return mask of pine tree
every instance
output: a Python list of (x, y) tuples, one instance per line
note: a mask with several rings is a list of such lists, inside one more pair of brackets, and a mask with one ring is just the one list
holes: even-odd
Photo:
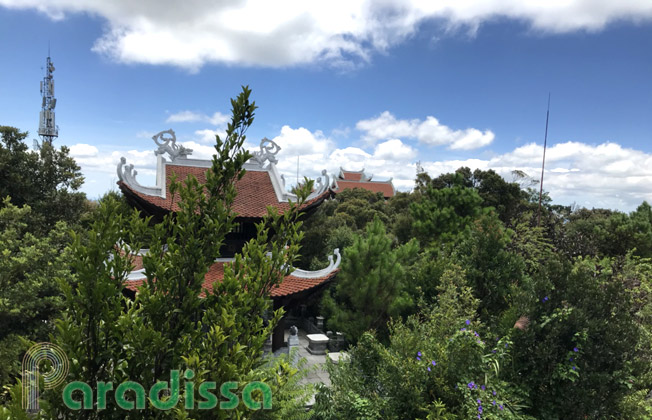
[(357, 236), (353, 245), (344, 250), (342, 266), (336, 286), (325, 296), (323, 303), (329, 328), (343, 332), (349, 342), (355, 342), (366, 331), (372, 329), (377, 331), (381, 337), (386, 337), (388, 319), (400, 315), (414, 304), (405, 291), (406, 268), (405, 264), (415, 257), (418, 247), (416, 241), (412, 241), (396, 249), (392, 249), (392, 240), (386, 233), (384, 224), (377, 218), (367, 225), (365, 237)]

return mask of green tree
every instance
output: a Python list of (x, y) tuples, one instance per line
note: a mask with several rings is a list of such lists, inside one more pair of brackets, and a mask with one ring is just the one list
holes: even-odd
[(66, 221), (71, 227), (77, 224), (81, 216), (87, 210), (86, 195), (79, 191), (84, 179), (76, 162), (69, 155), (69, 150), (65, 145), (58, 149), (44, 141), (36, 151), (30, 151), (24, 141), (29, 134), (12, 127), (0, 126), (0, 177), (3, 181), (0, 185), (0, 199), (10, 195), (14, 204), (18, 206), (28, 205), (33, 209), (30, 215), (29, 226), (31, 231), (45, 233), (55, 225), (57, 221)]
[[(196, 388), (205, 381), (225, 382), (236, 381), (240, 390), (245, 383), (256, 380), (268, 383), (276, 400), (283, 402), (273, 409), (280, 415), (302, 405), (302, 400), (287, 397), (288, 393), (297, 396), (296, 372), (285, 360), (270, 362), (263, 358), (263, 346), (283, 312), (271, 311), (270, 290), (288, 273), (297, 254), (300, 237), (299, 206), (313, 185), (308, 181), (291, 209), (280, 215), (272, 209), (257, 229), (257, 235), (224, 271), (224, 279), (209, 290), (204, 287), (205, 274), (214, 262), (225, 236), (234, 226), (233, 202), (236, 192), (234, 182), (244, 174), (242, 167), (251, 155), (242, 147), (247, 129), (253, 121), (255, 104), (249, 101), (250, 90), (245, 87), (237, 99), (232, 100), (232, 120), (227, 127), (225, 140), (217, 136), (216, 153), (203, 186), (192, 175), (181, 182), (173, 181), (169, 190), (179, 196), (179, 211), (169, 215), (151, 231), (152, 242), (143, 262), (147, 279), (133, 303), (122, 297), (121, 291), (132, 264), (129, 249), (139, 249), (138, 240), (148, 224), (134, 213), (125, 217), (119, 210), (120, 204), (110, 197), (101, 203), (97, 217), (83, 241), (77, 236), (74, 243), (76, 282), (73, 287), (66, 287), (66, 313), (58, 325), (56, 341), (71, 358), (70, 380), (120, 382), (128, 378), (143, 384), (153, 384), (160, 380), (168, 381), (171, 369), (193, 369)], [(126, 413), (110, 401), (105, 410), (72, 412), (61, 404), (61, 388), (47, 393), (51, 408), (50, 417), (121, 418), (127, 416), (161, 418), (240, 418), (251, 415), (242, 403), (234, 410), (184, 410), (187, 396), (183, 396), (172, 411), (157, 411), (148, 407), (145, 411)], [(264, 413), (263, 418), (269, 418), (273, 413)]]
[(306, 219), (302, 229), (304, 236), (302, 242), (302, 254), (297, 265), (312, 270), (323, 268), (328, 263), (327, 256), (331, 254), (335, 248), (344, 249), (353, 243), (354, 235), (363, 233), (366, 225), (377, 217), (385, 223), (390, 222), (390, 210), (381, 193), (375, 193), (361, 189), (343, 190), (332, 199), (325, 202)]
[(331, 420), (345, 418), (358, 418), (391, 420), (430, 419), (465, 419), (481, 417), (495, 419), (530, 419), (519, 414), (523, 397), (503, 379), (505, 367), (509, 366), (511, 349), (509, 336), (498, 341), (484, 337), (482, 324), (474, 319), (478, 303), (465, 279), (464, 271), (458, 266), (451, 266), (442, 276), (436, 304), (424, 307), (418, 315), (411, 316), (405, 321), (398, 320), (391, 324), (389, 344), (385, 345), (370, 333), (365, 333), (357, 344), (350, 351), (350, 362), (328, 366), (332, 384), (331, 388), (322, 388), (317, 396), (314, 411), (316, 420)]
[(470, 232), (472, 224), (483, 212), (481, 205), (482, 199), (475, 190), (464, 185), (464, 177), (460, 174), (455, 174), (451, 187), (437, 188), (430, 184), (422, 194), (421, 199), (411, 204), (410, 209), (414, 222), (413, 226), (419, 240), (424, 244), (437, 243), (449, 243)]
[(418, 248), (415, 240), (392, 250), (392, 240), (387, 234), (383, 223), (376, 217), (367, 227), (365, 237), (357, 236), (352, 246), (344, 249), (342, 266), (336, 285), (324, 296), (323, 305), (329, 328), (343, 332), (349, 342), (356, 342), (363, 332), (372, 329), (377, 331), (382, 338), (387, 336), (387, 323), (391, 317), (398, 317), (415, 304), (406, 292), (406, 271), (415, 258)]
[(71, 276), (68, 264), (70, 258), (68, 230), (64, 222), (60, 222), (44, 237), (36, 236), (30, 232), (27, 222), (32, 211), (28, 205), (18, 207), (12, 204), (9, 198), (5, 198), (0, 209), (0, 384), (10, 384), (19, 373), (21, 354), (28, 348), (31, 341), (46, 341), (50, 333), (54, 332), (53, 321), (58, 316), (62, 306), (62, 295), (55, 278), (62, 278), (69, 283)]

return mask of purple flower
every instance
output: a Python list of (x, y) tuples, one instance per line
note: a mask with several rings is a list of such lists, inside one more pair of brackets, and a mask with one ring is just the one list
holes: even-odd
[(470, 320), (467, 319), (465, 322), (467, 326), (470, 325)]
[(500, 410), (503, 410), (504, 408), (502, 404), (500, 404), (499, 407)]
[(475, 388), (475, 385), (473, 381), (469, 383), (468, 384), (468, 388), (471, 389)]
[(572, 370), (576, 370), (576, 366), (574, 366), (573, 365)]
[(493, 351), (492, 349), (492, 353), (496, 353), (496, 352), (495, 348)]
[(477, 399), (477, 402), (480, 406), (481, 404), (481, 399)]
[(419, 357), (423, 355), (422, 354), (420, 351), (417, 353), (417, 357), (418, 355)]
[(429, 366), (427, 369), (430, 373), (431, 369)]
[(478, 413), (477, 418), (480, 419), (482, 418), (480, 413), (479, 415)]
[(479, 334), (478, 333), (474, 331), (474, 335), (477, 337), (479, 337)]
[(496, 396), (496, 391), (494, 391), (492, 392), (493, 396)]
[(419, 357), (415, 358), (419, 361), (421, 361), (421, 358)]
[(436, 366), (436, 362), (434, 361), (431, 362), (433, 366)]
[(505, 348), (509, 347), (508, 346), (508, 343), (505, 343)]
[(482, 406), (480, 406), (478, 407), (478, 411), (481, 415), (483, 411), (483, 410)]
[(482, 385), (481, 388), (484, 392), (486, 388), (485, 389), (485, 385)]
[(547, 302), (549, 300), (548, 296), (545, 296), (542, 300), (543, 303)]
[(494, 406), (496, 405), (496, 401), (494, 399), (492, 402), (493, 407)]
[(466, 331), (466, 328), (461, 328), (460, 331)]
[(571, 363), (573, 360), (572, 356), (569, 360)]
[(579, 351), (577, 347), (574, 347), (573, 351), (576, 352), (578, 352)]

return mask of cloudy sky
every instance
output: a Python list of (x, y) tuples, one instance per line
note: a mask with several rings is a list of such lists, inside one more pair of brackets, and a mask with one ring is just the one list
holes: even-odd
[(392, 177), (399, 190), (411, 190), (418, 161), (432, 176), (464, 166), (495, 170), (509, 180), (514, 169), (539, 178), (548, 93), (551, 101), (545, 187), (556, 203), (632, 210), (645, 199), (652, 202), (652, 1), (648, 0), (567, 0), (309, 1), (113, 0), (0, 0), (0, 123), (29, 131), (31, 139), (36, 137), (41, 99), (39, 91), (49, 41), (55, 70), (59, 143), (68, 145), (86, 175), (85, 191), (94, 198), (115, 187), (115, 167), (122, 155), (135, 164), (141, 184), (154, 184), (153, 133), (172, 128), (197, 157), (209, 157), (216, 133), (221, 133), (230, 114), (229, 99), (239, 93), (241, 84), (250, 86), (259, 109), (247, 140), (253, 147), (265, 136), (280, 144), (279, 167), (289, 181), (295, 182), (298, 158), (300, 176), (315, 176), (324, 168), (335, 173), (339, 167), (365, 171), (380, 180)]

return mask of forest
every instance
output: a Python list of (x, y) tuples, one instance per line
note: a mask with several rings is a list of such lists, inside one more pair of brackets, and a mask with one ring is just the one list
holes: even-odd
[[(652, 419), (652, 207), (645, 201), (633, 212), (556, 205), (545, 191), (539, 207), (539, 184), (517, 169), (508, 181), (493, 171), (463, 169), (433, 177), (418, 167), (413, 190), (385, 200), (382, 195), (356, 189), (341, 192), (306, 216), (298, 210), (314, 185), (309, 179), (297, 190), (298, 202), (282, 215), (272, 210), (225, 274), (223, 282), (201, 298), (203, 278), (226, 236), (234, 227), (234, 185), (251, 154), (243, 148), (248, 127), (253, 123), (256, 107), (246, 86), (232, 104), (232, 117), (224, 138), (216, 137), (214, 161), (203, 186), (194, 177), (175, 181), (171, 190), (181, 197), (180, 210), (154, 226), (128, 206), (119, 192), (110, 192), (98, 201), (90, 201), (80, 191), (84, 176), (66, 148), (43, 143), (35, 152), (26, 146), (27, 133), (12, 127), (0, 126), (0, 386), (0, 418), (176, 418), (180, 419), (225, 418), (276, 419)], [(241, 404), (232, 410), (192, 410), (194, 394), (184, 393), (172, 409), (126, 411), (112, 403), (102, 410), (72, 411), (61, 402), (61, 387), (41, 390), (39, 412), (27, 414), (21, 405), (21, 359), (32, 344), (45, 341), (57, 344), (70, 359), (69, 379), (88, 383), (167, 380), (170, 369), (193, 370), (196, 386), (206, 381), (266, 382), (273, 392), (273, 409), (253, 411)], [(299, 385), (306, 370), (283, 357), (271, 360), (263, 355), (263, 344), (284, 313), (269, 308), (269, 290), (290, 272), (288, 262), (305, 269), (319, 269), (334, 247), (344, 251), (340, 271), (317, 305), (329, 330), (342, 332), (348, 343), (349, 363), (328, 364), (332, 385), (313, 388)], [(124, 281), (132, 266), (129, 249), (165, 250), (142, 258), (149, 280), (132, 301), (122, 294)], [(307, 412), (304, 404), (315, 394), (315, 405)]]

